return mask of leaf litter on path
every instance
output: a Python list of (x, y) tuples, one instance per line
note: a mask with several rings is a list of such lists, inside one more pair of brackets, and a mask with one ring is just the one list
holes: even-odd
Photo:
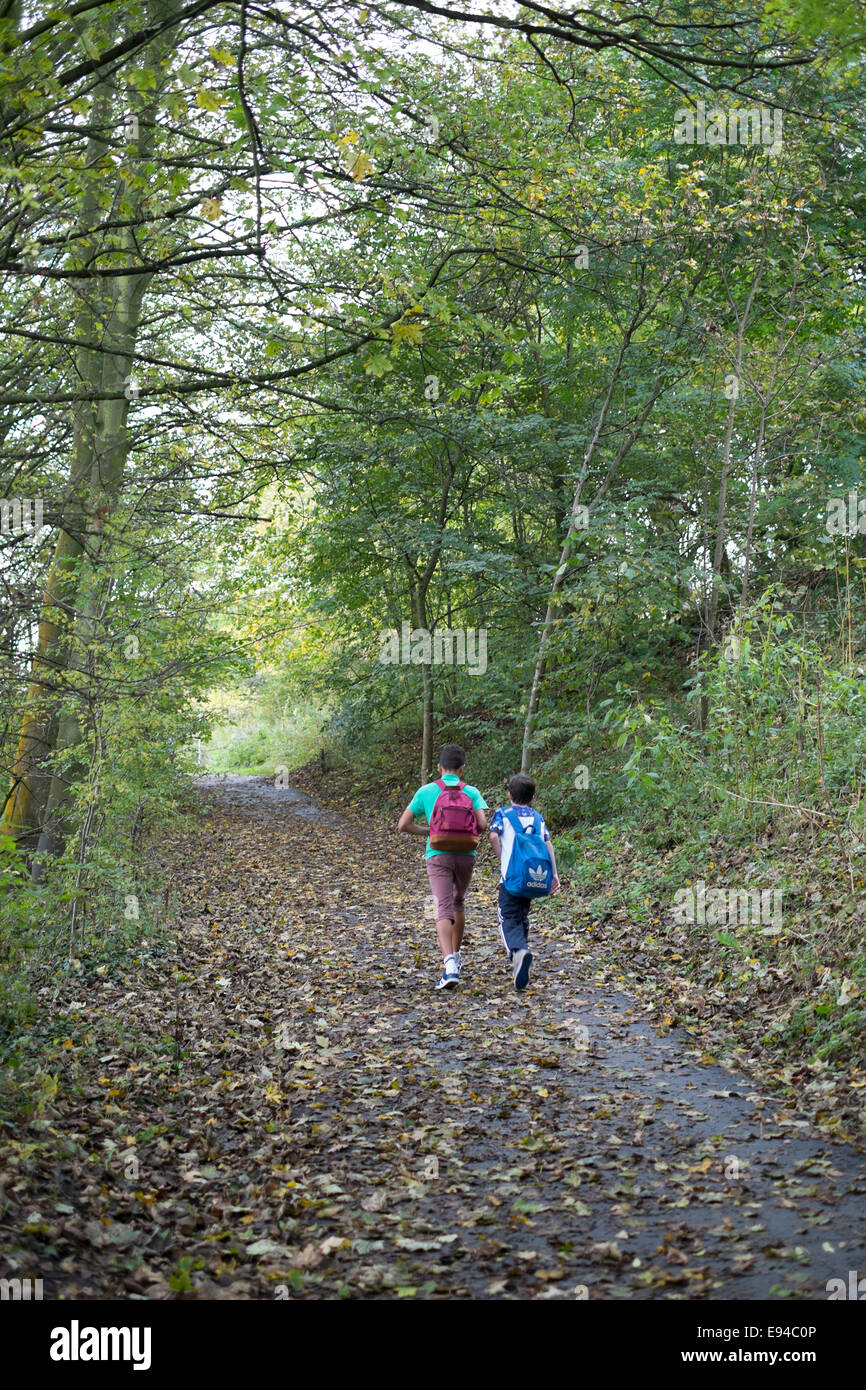
[(743, 1077), (689, 1056), (674, 1034), (658, 1036), (631, 999), (607, 983), (590, 955), (550, 926), (535, 928), (533, 980), (524, 995), (515, 993), (495, 928), (494, 879), (482, 865), (470, 893), (463, 979), (453, 994), (436, 993), (436, 936), (424, 913), (427, 886), (418, 846), (351, 813), (320, 812), (298, 793), (281, 799), (263, 778), (204, 787), (202, 822), (171, 849), (171, 866), (181, 908), (173, 950), (145, 950), (126, 976), (96, 978), (87, 998), (60, 1002), (82, 1042), (58, 1045), (51, 1065), (59, 1084), (4, 1161), (3, 1274), (39, 1273), (49, 1297), (236, 1298), (824, 1298), (826, 1281), (866, 1267), (866, 1167), (856, 1150), (812, 1134)]

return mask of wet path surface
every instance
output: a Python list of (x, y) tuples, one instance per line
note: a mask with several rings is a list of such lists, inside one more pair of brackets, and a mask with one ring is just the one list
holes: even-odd
[(215, 795), (221, 805), (254, 815), (295, 815), (317, 823), (336, 826), (345, 819), (291, 786), (278, 786), (275, 779), (225, 773), (204, 775), (195, 779), (195, 786), (205, 795)]
[(866, 1159), (854, 1149), (817, 1136), (744, 1077), (690, 1057), (674, 1031), (660, 1037), (634, 1000), (607, 984), (591, 953), (556, 931), (544, 906), (533, 913), (533, 979), (518, 996), (495, 931), (494, 877), (482, 860), (472, 887), (462, 983), (452, 994), (434, 991), (439, 965), (419, 843), (358, 817), (334, 815), (291, 789), (238, 777), (200, 780), (201, 823), (169, 848), (178, 912), (170, 940), (142, 941), (129, 970), (70, 985), (57, 1004), (56, 1094), (7, 1160), (0, 1242), (4, 1275), (37, 1270), (51, 1298), (211, 1298), (826, 1299), (828, 1280), (866, 1272)]
[[(482, 883), (470, 919), (462, 987), (446, 996), (433, 992), (437, 957), (423, 909), (425, 882), (416, 846), (410, 846), (402, 875), (386, 866), (381, 897), (397, 911), (371, 910), (369, 881), (343, 881), (325, 923), (311, 921), (296, 940), (305, 1009), (316, 1014), (319, 1042), (301, 1017), (292, 1019), (284, 1064), (295, 1099), (292, 1121), (311, 1171), (349, 1190), (375, 1154), (375, 1186), (361, 1198), (361, 1236), (350, 1222), (322, 1219), (303, 1232), (304, 1247), (340, 1237), (350, 1243), (334, 1252), (332, 1275), (308, 1252), (318, 1279), (386, 1291), (394, 1285), (464, 1289), (476, 1296), (588, 1296), (750, 1298), (781, 1296), (826, 1298), (826, 1280), (866, 1267), (866, 1161), (857, 1151), (813, 1135), (748, 1080), (717, 1065), (697, 1065), (673, 1034), (659, 1036), (633, 1012), (633, 1000), (592, 982), (592, 959), (536, 929), (536, 961), (530, 991), (517, 996), (493, 927), (492, 879)], [(224, 815), (261, 815), (269, 825), (279, 790), (258, 785), (214, 790)], [(283, 792), (281, 815), (304, 814), (303, 798)], [(412, 1253), (399, 1238), (406, 1224), (427, 1249)], [(299, 1054), (327, 1043), (310, 1067), (298, 1067)], [(346, 999), (344, 1016), (333, 1018), (334, 990)]]

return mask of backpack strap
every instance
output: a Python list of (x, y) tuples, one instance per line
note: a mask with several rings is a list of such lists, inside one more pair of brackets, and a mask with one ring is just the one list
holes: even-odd
[[(503, 811), (504, 817), (508, 817), (516, 833), (528, 833), (528, 827), (524, 827), (520, 819), (519, 813), (516, 807), (512, 806)], [(533, 816), (532, 830), (537, 830), (539, 826), (541, 818), (539, 813), (533, 808), (529, 807)]]
[(446, 785), (442, 779), (436, 779), (435, 784), (442, 790), (446, 790)]

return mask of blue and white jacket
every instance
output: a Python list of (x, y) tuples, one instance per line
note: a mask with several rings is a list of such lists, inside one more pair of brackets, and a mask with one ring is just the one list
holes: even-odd
[(529, 829), (537, 815), (540, 822), (540, 832), (545, 842), (550, 842), (551, 838), (543, 818), (532, 807), (510, 804), (496, 810), (489, 824), (489, 833), (496, 833), (501, 839), (501, 857), (500, 861), (501, 873), (500, 882), (504, 882), (516, 832), (511, 819), (506, 817), (505, 811), (516, 811), (521, 825)]

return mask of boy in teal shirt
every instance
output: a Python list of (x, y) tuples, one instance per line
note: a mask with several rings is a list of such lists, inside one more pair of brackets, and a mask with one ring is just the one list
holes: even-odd
[[(426, 836), (425, 863), (432, 893), (436, 903), (436, 926), (439, 943), (443, 953), (443, 970), (436, 989), (451, 989), (458, 985), (462, 963), (460, 951), (465, 928), (465, 896), (475, 866), (475, 850), (439, 850), (432, 847), (426, 826), (415, 825), (415, 817), (424, 814), (429, 827), (436, 803), (443, 790), (460, 786), (465, 765), (465, 752), (459, 745), (446, 745), (440, 753), (439, 772), (444, 788), (436, 781), (425, 784), (419, 789), (400, 817), (397, 829), (408, 834)], [(474, 810), (478, 835), (486, 829), (486, 802), (477, 788), (464, 784), (461, 789)]]

